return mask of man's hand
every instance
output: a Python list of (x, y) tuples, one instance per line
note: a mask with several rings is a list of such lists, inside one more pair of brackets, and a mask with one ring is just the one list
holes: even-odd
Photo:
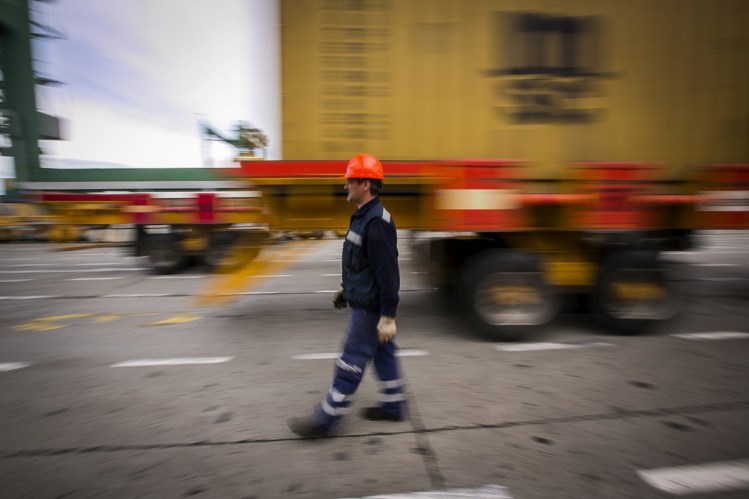
[(378, 336), (380, 343), (385, 343), (391, 340), (395, 336), (397, 331), (396, 327), (395, 318), (386, 316), (381, 316), (378, 323), (377, 328)]
[(339, 290), (334, 293), (334, 296), (332, 302), (335, 308), (338, 309), (346, 308), (347, 307), (347, 303), (345, 299), (343, 297), (343, 288), (340, 288)]

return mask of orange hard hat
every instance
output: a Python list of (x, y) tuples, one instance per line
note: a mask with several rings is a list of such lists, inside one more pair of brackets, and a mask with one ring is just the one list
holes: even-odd
[(354, 178), (371, 179), (384, 180), (384, 175), (382, 166), (379, 160), (373, 156), (368, 154), (357, 154), (348, 162), (345, 178), (347, 179)]

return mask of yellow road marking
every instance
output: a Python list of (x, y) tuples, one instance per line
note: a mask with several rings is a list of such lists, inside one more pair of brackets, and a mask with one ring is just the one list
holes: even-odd
[(36, 321), (45, 322), (58, 322), (73, 319), (93, 316), (95, 314), (88, 313), (77, 313), (75, 314), (70, 314), (55, 316), (53, 316), (36, 319)]
[[(45, 317), (34, 319), (28, 322), (14, 326), (13, 329), (21, 331), (36, 331), (41, 332), (57, 330), (71, 325), (73, 319), (91, 318), (91, 322), (95, 324), (103, 324), (126, 318), (163, 316), (165, 314), (161, 312), (143, 312), (141, 313), (118, 314), (104, 313), (79, 313)], [(193, 314), (178, 314), (163, 320), (150, 323), (142, 324), (144, 326), (156, 326), (178, 324), (189, 322), (201, 319), (201, 316)]]
[[(270, 246), (263, 247), (257, 256), (247, 262), (241, 267), (233, 272), (226, 274), (214, 274), (209, 281), (204, 292), (195, 297), (194, 302), (195, 306), (217, 306), (226, 304), (238, 297), (231, 294), (240, 291), (249, 291), (268, 279), (264, 276), (278, 274), (296, 261), (317, 242), (313, 241), (292, 241), (275, 248)], [(291, 257), (283, 260), (278, 260), (281, 255)]]
[(117, 320), (123, 317), (121, 314), (105, 314), (95, 318), (94, 322), (97, 323), (106, 323), (111, 322), (115, 320)]
[(158, 326), (165, 325), (180, 324), (195, 321), (201, 319), (201, 316), (197, 315), (189, 314), (183, 314), (181, 315), (176, 315), (172, 317), (162, 320), (150, 323), (144, 324), (144, 326)]
[(70, 314), (46, 317), (35, 319), (26, 323), (15, 326), (14, 329), (24, 331), (49, 331), (59, 329), (68, 325), (61, 322), (73, 319), (89, 317), (95, 314), (85, 313), (78, 313), (76, 314)]

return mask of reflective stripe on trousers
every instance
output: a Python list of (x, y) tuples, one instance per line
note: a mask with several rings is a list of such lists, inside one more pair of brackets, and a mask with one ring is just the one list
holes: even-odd
[(398, 361), (395, 355), (397, 348), (393, 341), (380, 345), (377, 335), (376, 327), (380, 317), (378, 312), (352, 307), (350, 320), (341, 355), (336, 361), (332, 385), (325, 398), (315, 409), (315, 415), (322, 425), (329, 428), (336, 424), (348, 411), (352, 396), (360, 384), (369, 360), (373, 361), (376, 374), (381, 383), (380, 406), (383, 410), (400, 416), (403, 409), (403, 389)]

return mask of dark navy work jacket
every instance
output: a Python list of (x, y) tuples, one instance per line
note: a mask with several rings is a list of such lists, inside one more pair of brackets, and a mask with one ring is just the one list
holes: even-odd
[(395, 317), (399, 298), (400, 275), (399, 275), (396, 226), (390, 214), (381, 203), (377, 196), (353, 213), (343, 247), (342, 265), (343, 297), (352, 307), (363, 308), (369, 310), (379, 310), (380, 315)]

